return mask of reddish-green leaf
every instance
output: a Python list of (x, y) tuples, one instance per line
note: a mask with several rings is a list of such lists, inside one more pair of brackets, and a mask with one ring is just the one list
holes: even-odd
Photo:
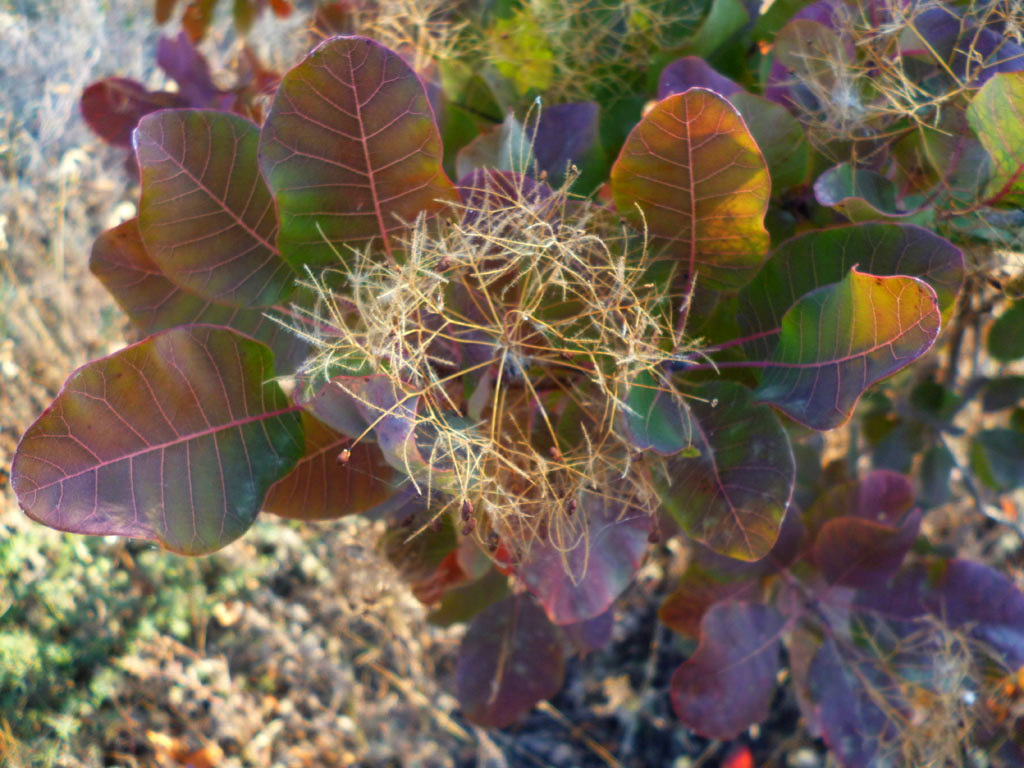
[(868, 588), (881, 585), (899, 568), (917, 537), (922, 515), (919, 509), (909, 513), (899, 525), (891, 525), (881, 521), (855, 517), (839, 517), (826, 523), (815, 540), (814, 559), (828, 582), (845, 586)]
[(294, 267), (335, 265), (347, 258), (351, 248), (364, 248), (370, 241), (390, 252), (394, 233), (421, 214), (443, 210), (446, 201), (457, 201), (456, 190), (441, 168), (442, 150), (432, 111), (420, 79), (399, 55), (363, 37), (339, 37), (327, 41), (284, 77), (263, 130), (260, 142), (261, 165), (278, 204), (281, 228), (277, 240), (283, 254)]
[(577, 513), (581, 528), (566, 533), (567, 541), (546, 542), (531, 549), (530, 559), (518, 569), (519, 576), (540, 601), (552, 622), (559, 624), (570, 624), (589, 620), (605, 612), (629, 584), (640, 565), (648, 546), (648, 537), (652, 523), (651, 517), (636, 510), (624, 510), (601, 494), (583, 492)]
[(525, 594), (511, 597), (491, 606), (476, 616), (470, 625), (460, 647), (456, 671), (457, 696), (467, 720), (486, 727), (503, 727), (512, 723), (541, 700), (551, 697), (561, 688), (564, 672), (564, 659), (559, 631), (529, 596)]
[(705, 737), (725, 740), (734, 738), (750, 726), (768, 718), (780, 663), (780, 639), (785, 619), (772, 607), (747, 603), (729, 602), (716, 604), (705, 615), (701, 624), (701, 640), (697, 651), (673, 674), (670, 689), (673, 706), (677, 714), (686, 725)]
[[(392, 489), (389, 483), (393, 472), (374, 443), (362, 442), (350, 447), (351, 439), (335, 431), (304, 411), (302, 417), (305, 439), (305, 453), (291, 472), (271, 487), (263, 504), (263, 510), (283, 517), (304, 520), (332, 519), (365, 511), (385, 501), (391, 494)], [(344, 460), (338, 460), (344, 450)]]
[(676, 455), (668, 463), (668, 481), (659, 490), (664, 507), (677, 519), (687, 535), (721, 554), (741, 560), (757, 560), (768, 554), (776, 540), (795, 483), (795, 464), (788, 437), (771, 409), (753, 404), (749, 390), (738, 384), (719, 380), (701, 387), (690, 407), (694, 432), (693, 446), (700, 451), (698, 456)]
[(155, 0), (154, 16), (157, 23), (162, 24), (166, 23), (171, 17), (177, 4), (178, 0)]
[(947, 240), (923, 228), (908, 224), (880, 223), (865, 223), (809, 232), (790, 239), (780, 245), (758, 275), (741, 291), (738, 318), (744, 335), (757, 336), (744, 345), (751, 357), (760, 360), (768, 359), (777, 346), (778, 336), (769, 332), (779, 328), (784, 314), (800, 297), (822, 286), (842, 281), (853, 266), (873, 275), (904, 275), (920, 278), (935, 290), (944, 319), (948, 319), (964, 279), (964, 262), (962, 253)]
[(938, 334), (941, 322), (936, 292), (923, 280), (900, 276), (886, 277), (864, 274), (853, 268), (842, 282), (816, 289), (796, 302), (783, 316), (779, 343), (755, 395), (762, 401), (772, 404), (797, 421), (814, 429), (828, 430), (846, 423), (860, 395), (871, 385), (910, 364), (930, 348)]
[(86, 88), (81, 97), (80, 107), (83, 118), (92, 130), (105, 141), (116, 146), (131, 147), (132, 133), (142, 117), (157, 110), (185, 105), (184, 99), (177, 94), (166, 92), (150, 92), (140, 83), (131, 79), (111, 77), (93, 83)]
[(273, 379), (272, 353), (263, 345), (222, 327), (193, 326), (166, 331), (80, 368), (65, 384), (57, 398), (23, 436), (14, 463), (11, 482), (27, 515), (56, 529), (80, 533), (130, 536), (158, 541), (168, 549), (189, 555), (213, 552), (241, 535), (252, 523), (270, 486), (290, 471), (303, 452), (302, 425), (297, 411)]
[(182, 18), (182, 26), (194, 43), (203, 39), (212, 21), (215, 8), (219, 0), (191, 0), (186, 8)]
[(803, 518), (813, 538), (827, 522), (842, 517), (852, 517), (879, 522), (889, 525), (896, 525), (902, 520), (913, 505), (915, 497), (914, 488), (910, 478), (903, 474), (883, 469), (870, 472), (864, 478), (830, 487), (805, 511)]
[(738, 288), (750, 279), (764, 260), (769, 240), (763, 223), (770, 194), (770, 181), (764, 158), (735, 108), (721, 96), (707, 89), (695, 88), (659, 101), (629, 135), (611, 171), (611, 185), (617, 209), (631, 222), (646, 229), (655, 238), (652, 247), (662, 247), (687, 272), (699, 271), (701, 284), (714, 289)]
[(283, 299), (291, 290), (295, 274), (274, 245), (277, 226), (274, 204), (257, 165), (258, 128), (243, 118), (223, 112), (200, 110), (163, 111), (142, 119), (134, 136), (143, 181), (138, 222), (149, 254), (171, 280), (203, 297), (244, 306), (269, 306)]
[(990, 175), (985, 195), (991, 202), (1017, 206), (1024, 205), (1024, 72), (1008, 72), (995, 75), (975, 94), (967, 110), (968, 122), (991, 159)]
[(309, 350), (307, 343), (270, 317), (271, 312), (223, 304), (199, 297), (170, 281), (149, 255), (139, 232), (137, 219), (132, 219), (102, 233), (94, 243), (90, 259), (90, 268), (128, 315), (135, 327), (145, 335), (176, 326), (196, 323), (227, 326), (246, 334), (268, 345), (274, 353), (276, 369), (282, 373), (294, 371), (304, 360)]

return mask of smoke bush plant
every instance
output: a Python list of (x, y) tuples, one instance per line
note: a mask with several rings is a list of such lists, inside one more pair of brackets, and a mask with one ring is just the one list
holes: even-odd
[[(874, 140), (871, 164), (833, 167), (804, 139), (810, 59), (785, 48), (792, 28), (770, 14), (736, 27), (716, 2), (694, 33), (707, 45), (708, 25), (728, 24), (706, 56), (758, 39), (776, 41), (761, 97), (688, 54), (661, 69), (657, 97), (640, 117), (601, 99), (509, 114), (500, 127), (472, 122), (477, 138), (441, 144), (467, 114), (467, 94), (422, 81), (400, 55), (363, 36), (330, 38), (282, 78), (263, 125), (224, 111), (173, 108), (146, 114), (131, 135), (142, 179), (138, 216), (97, 238), (90, 265), (130, 317), (142, 340), (78, 370), (20, 443), (10, 481), (27, 515), (62, 531), (140, 537), (189, 556), (214, 552), (244, 533), (260, 511), (308, 521), (362, 512), (388, 521), (383, 548), (439, 623), (469, 622), (456, 666), (457, 695), (468, 720), (503, 727), (561, 687), (565, 653), (585, 653), (609, 641), (615, 604), (652, 547), (670, 536), (684, 537), (691, 555), (681, 582), (660, 609), (662, 621), (700, 644), (672, 678), (670, 696), (681, 722), (707, 737), (729, 740), (767, 717), (785, 656), (804, 718), (845, 766), (916, 765), (982, 748), (993, 762), (1021, 763), (1020, 712), (1013, 701), (1024, 665), (1024, 598), (1009, 578), (984, 565), (947, 557), (918, 537), (924, 509), (950, 481), (954, 418), (979, 391), (989, 412), (1020, 407), (1021, 386), (1012, 378), (957, 380), (963, 329), (1000, 303), (984, 270), (950, 242), (990, 242), (1016, 214), (1023, 91), (1017, 71), (974, 77), (949, 100), (963, 117), (953, 133), (929, 134), (914, 107), (906, 134), (834, 136), (848, 148)], [(1021, 484), (1019, 415), (1015, 427), (983, 430), (973, 437), (965, 479), (976, 498)], [(844, 426), (856, 411), (876, 468), (823, 461), (818, 433)], [(988, 170), (925, 167), (937, 142), (953, 141)], [(1014, 324), (1019, 302), (994, 323), (988, 346), (999, 361), (1024, 355), (999, 327)], [(918, 365), (947, 326), (949, 356), (943, 381)], [(907, 408), (874, 385), (899, 372), (910, 390)], [(602, 181), (596, 196), (581, 196), (576, 162)], [(930, 73), (955, 69), (935, 51), (916, 64)], [(983, 41), (988, 21), (957, 24)], [(814, 3), (800, 13), (819, 16), (839, 6)]]

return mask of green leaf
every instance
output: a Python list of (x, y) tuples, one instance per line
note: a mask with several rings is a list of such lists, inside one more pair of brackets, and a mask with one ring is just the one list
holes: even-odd
[(1014, 429), (997, 428), (983, 431), (973, 437), (970, 446), (970, 461), (971, 469), (986, 486), (1000, 492), (1006, 492), (1024, 485), (1024, 433)]
[(290, 471), (303, 453), (302, 423), (297, 409), (273, 379), (272, 353), (263, 345), (222, 327), (193, 326), (168, 330), (80, 368), (68, 380), (54, 402), (23, 436), (12, 468), (12, 484), (22, 507), (33, 519), (60, 530), (88, 534), (128, 536), (156, 541), (174, 552), (195, 555), (213, 552), (237, 538), (251, 525), (270, 486)]
[(627, 395), (626, 404), (629, 409), (625, 415), (626, 426), (634, 446), (639, 450), (652, 449), (662, 455), (673, 455), (692, 445), (693, 431), (688, 411), (680, 395), (673, 390), (670, 382), (659, 383), (651, 372), (643, 371), (634, 381)]
[(802, 296), (820, 287), (842, 281), (853, 266), (874, 275), (904, 275), (919, 278), (930, 285), (936, 293), (944, 321), (949, 318), (964, 278), (964, 261), (962, 253), (948, 241), (926, 229), (911, 224), (863, 223), (801, 234), (781, 244), (758, 275), (740, 293), (738, 319), (744, 336), (757, 336), (743, 345), (752, 359), (767, 360), (777, 347), (778, 337), (770, 332), (778, 328), (786, 311)]
[(753, 404), (750, 392), (742, 385), (718, 380), (700, 387), (690, 405), (694, 430), (694, 444), (700, 451), (700, 457), (675, 456), (668, 461), (666, 479), (655, 476), (663, 506), (681, 525), (685, 534), (720, 554), (746, 561), (757, 560), (765, 556), (775, 543), (795, 483), (795, 464), (787, 435), (771, 409)]
[(1018, 207), (1024, 205), (1024, 72), (997, 73), (976, 93), (967, 110), (968, 122), (991, 159), (991, 171), (985, 194), (988, 204), (998, 203)]
[(1004, 362), (1008, 362), (1019, 359), (1024, 356), (1024, 300), (1018, 300), (1011, 305), (1009, 309), (1003, 312), (990, 326), (987, 338), (987, 349), (990, 355), (997, 360)]
[(712, 0), (708, 14), (700, 27), (686, 46), (687, 50), (704, 58), (708, 57), (751, 20), (744, 4), (738, 0)]
[(937, 337), (941, 322), (936, 293), (926, 282), (910, 277), (868, 275), (853, 268), (842, 282), (818, 288), (797, 301), (783, 316), (778, 345), (755, 395), (760, 401), (771, 403), (797, 421), (816, 430), (829, 430), (847, 422), (859, 397), (869, 386), (910, 364), (929, 349)]
[(277, 203), (280, 220), (278, 247), (295, 270), (328, 266), (347, 260), (352, 248), (362, 248), (371, 243), (391, 253), (393, 237), (421, 213), (429, 214), (445, 209), (445, 202), (457, 202), (456, 190), (442, 170), (442, 148), (433, 113), (420, 79), (399, 55), (368, 39), (354, 36), (333, 38), (320, 45), (303, 62), (285, 74), (260, 137), (260, 164)]
[(485, 133), (480, 134), (459, 151), (456, 162), (456, 172), (460, 180), (476, 169), (502, 170), (523, 173), (530, 172), (535, 163), (532, 145), (532, 140), (514, 114), (510, 112), (502, 124)]
[(764, 158), (736, 109), (717, 93), (697, 88), (660, 100), (629, 135), (611, 171), (611, 185), (616, 207), (632, 224), (651, 233), (653, 253), (661, 249), (687, 272), (699, 271), (699, 282), (711, 289), (735, 289), (748, 281), (762, 264), (770, 241), (763, 223), (770, 195), (770, 181)]
[(854, 222), (878, 220), (905, 217), (913, 213), (901, 209), (897, 203), (897, 190), (895, 184), (883, 176), (871, 170), (853, 167), (850, 163), (842, 163), (827, 170), (815, 181), (814, 188), (815, 198), (819, 204), (835, 209)]
[(781, 105), (766, 98), (743, 91), (739, 91), (727, 97), (743, 118), (750, 132), (763, 154), (770, 173), (772, 191), (777, 194), (786, 189), (807, 182), (810, 168), (810, 147), (800, 122)]

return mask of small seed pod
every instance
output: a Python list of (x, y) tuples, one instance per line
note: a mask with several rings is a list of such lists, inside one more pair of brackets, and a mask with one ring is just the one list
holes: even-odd
[(500, 543), (500, 537), (493, 531), (488, 534), (486, 543), (488, 550), (492, 553), (496, 551)]
[(566, 513), (571, 516), (576, 512), (577, 506), (577, 500), (574, 498), (570, 498), (566, 506)]
[(349, 462), (351, 454), (350, 450), (346, 448), (341, 451), (337, 456), (336, 460), (338, 464), (343, 465), (347, 464)]
[(468, 518), (464, 523), (461, 529), (462, 536), (468, 536), (472, 534), (476, 526), (476, 521), (472, 518)]
[(556, 445), (552, 445), (549, 449), (549, 453), (552, 459), (556, 461), (562, 461), (562, 454), (560, 450)]
[(461, 508), (461, 519), (464, 521), (469, 521), (472, 517), (473, 512), (473, 508), (471, 502), (467, 499), (463, 501)]

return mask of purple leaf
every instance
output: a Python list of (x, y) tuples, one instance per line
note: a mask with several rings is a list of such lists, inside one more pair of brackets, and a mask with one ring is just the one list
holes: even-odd
[(859, 592), (857, 598), (858, 608), (898, 620), (906, 621), (924, 615), (930, 615), (939, 619), (951, 629), (962, 630), (988, 647), (1012, 671), (1024, 665), (1024, 595), (1009, 577), (983, 564), (964, 560), (953, 559), (944, 561), (938, 560), (902, 570), (884, 590), (873, 589)]
[[(551, 197), (552, 192), (549, 186), (542, 182), (537, 182), (528, 176), (512, 171), (497, 170), (490, 168), (477, 168), (460, 179), (457, 185), (458, 192), (464, 208), (462, 213), (463, 221), (468, 225), (476, 224), (485, 214), (481, 211), (497, 211), (514, 208), (525, 204), (536, 206)], [(538, 212), (545, 212), (552, 206), (542, 206)]]
[(729, 602), (716, 604), (705, 615), (701, 624), (701, 640), (698, 649), (672, 676), (670, 690), (674, 710), (684, 724), (704, 737), (725, 740), (732, 739), (754, 724), (762, 722), (768, 717), (780, 666), (780, 639), (785, 621), (773, 607), (747, 603)]
[(224, 109), (230, 108), (233, 98), (229, 93), (227, 103), (219, 99), (223, 95), (214, 85), (206, 59), (193, 45), (183, 30), (176, 38), (161, 37), (157, 45), (157, 65), (179, 85), (179, 92), (191, 107), (196, 108), (218, 107)]
[(579, 655), (583, 656), (606, 647), (611, 642), (614, 625), (614, 611), (610, 609), (595, 617), (578, 623), (562, 625), (563, 633)]
[(284, 77), (262, 132), (259, 157), (266, 179), (277, 201), (281, 227), (277, 240), (283, 254), (296, 269), (334, 265), (349, 258), (350, 248), (362, 248), (371, 242), (390, 253), (394, 236), (420, 214), (440, 211), (457, 199), (456, 190), (441, 168), (442, 150), (438, 131), (422, 83), (401, 57), (368, 38), (339, 36), (323, 43)]
[(12, 484), (23, 509), (32, 518), (57, 529), (79, 533), (129, 536), (157, 541), (172, 551), (194, 555), (212, 552), (237, 538), (251, 525), (270, 486), (290, 471), (303, 453), (302, 426), (298, 412), (275, 382), (271, 353), (265, 346), (225, 328), (191, 326), (166, 331), (82, 367), (69, 378), (53, 403), (23, 436), (14, 460)]
[(777, 539), (785, 511), (789, 503), (795, 482), (795, 465), (788, 437), (771, 409), (753, 404), (748, 390), (737, 383), (719, 381), (702, 386), (690, 406), (694, 431), (693, 445), (701, 454), (694, 457), (679, 455), (669, 460), (667, 471), (669, 485), (659, 488), (663, 505), (678, 521), (687, 535), (720, 554), (745, 561), (758, 560), (768, 554)]
[(964, 260), (961, 251), (943, 238), (921, 227), (908, 224), (864, 223), (805, 233), (783, 242), (775, 251), (762, 270), (740, 293), (739, 323), (744, 335), (758, 336), (744, 345), (751, 359), (769, 359), (778, 344), (778, 336), (768, 333), (780, 327), (783, 315), (799, 298), (824, 285), (841, 282), (853, 266), (873, 275), (904, 275), (920, 278), (935, 290), (944, 320), (948, 319), (964, 279)]
[(673, 61), (663, 69), (659, 78), (657, 96), (659, 100), (677, 93), (682, 93), (692, 88), (704, 88), (715, 92), (726, 98), (744, 89), (730, 79), (720, 74), (702, 59), (695, 56), (688, 56)]
[(722, 556), (698, 543), (691, 541), (691, 556), (688, 566), (675, 590), (666, 597), (659, 608), (659, 619), (673, 630), (691, 638), (699, 637), (701, 620), (708, 609), (716, 603), (731, 599), (738, 601), (756, 601), (764, 591), (763, 584), (766, 578), (787, 568), (800, 554), (805, 531), (798, 512), (791, 504), (786, 512), (778, 538), (771, 551), (762, 559), (750, 562)]
[(537, 596), (552, 622), (559, 624), (571, 624), (591, 619), (605, 612), (632, 580), (641, 563), (648, 546), (648, 537), (652, 524), (652, 517), (632, 509), (624, 510), (603, 496), (589, 492), (583, 492), (576, 517), (584, 528), (566, 531), (566, 540), (535, 545), (530, 552), (530, 559), (518, 569), (518, 573), (532, 593)]
[(598, 122), (599, 107), (596, 102), (557, 104), (544, 108), (537, 123), (533, 146), (533, 151), (539, 170), (546, 172), (554, 184), (558, 185), (565, 176), (567, 168), (571, 165), (582, 167), (590, 155), (598, 148), (599, 140)]
[(916, 278), (899, 276), (887, 277), (864, 274), (853, 268), (842, 282), (818, 288), (797, 301), (783, 316), (778, 345), (754, 396), (779, 408), (793, 419), (815, 430), (829, 430), (847, 422), (859, 397), (869, 386), (905, 367), (924, 354), (935, 342), (941, 323), (936, 293), (928, 284)]
[(157, 110), (185, 105), (185, 100), (177, 94), (166, 92), (150, 92), (139, 82), (124, 78), (111, 77), (93, 83), (86, 88), (80, 100), (80, 110), (85, 121), (100, 138), (113, 145), (127, 148), (131, 146), (133, 131), (143, 116)]
[(200, 297), (171, 282), (150, 256), (141, 238), (137, 219), (132, 219), (102, 233), (94, 243), (89, 262), (90, 269), (104, 285), (128, 316), (135, 327), (145, 335), (179, 325), (196, 324), (222, 325), (232, 328), (268, 345), (274, 353), (276, 369), (282, 373), (294, 371), (305, 359), (309, 351), (307, 343), (269, 316), (277, 312), (221, 304)]
[[(384, 460), (379, 448), (372, 443), (364, 442), (351, 446), (351, 440), (318, 421), (306, 412), (302, 412), (306, 451), (293, 470), (270, 488), (263, 505), (263, 511), (288, 518), (304, 520), (320, 520), (337, 518), (366, 511), (385, 501), (391, 494), (390, 479), (394, 473)], [(344, 450), (344, 461), (338, 461)]]
[(839, 650), (832, 639), (827, 638), (814, 656), (807, 674), (807, 686), (811, 701), (817, 710), (815, 718), (829, 747), (845, 768), (867, 768), (885, 763), (877, 762), (883, 752), (892, 749), (895, 741), (900, 738), (898, 723), (900, 703), (890, 689), (892, 682), (874, 661), (860, 661), (859, 656)]
[(172, 281), (203, 297), (249, 307), (270, 306), (284, 299), (292, 290), (295, 274), (281, 256), (275, 244), (277, 225), (274, 204), (257, 165), (258, 128), (244, 118), (226, 113), (203, 110), (174, 110), (148, 116), (141, 121), (134, 138), (142, 179), (138, 224), (150, 255)]
[(467, 719), (483, 727), (503, 727), (512, 723), (541, 700), (551, 697), (561, 688), (564, 674), (564, 660), (560, 633), (527, 594), (508, 598), (486, 609), (475, 617), (469, 626), (460, 647), (456, 671), (457, 697)]

